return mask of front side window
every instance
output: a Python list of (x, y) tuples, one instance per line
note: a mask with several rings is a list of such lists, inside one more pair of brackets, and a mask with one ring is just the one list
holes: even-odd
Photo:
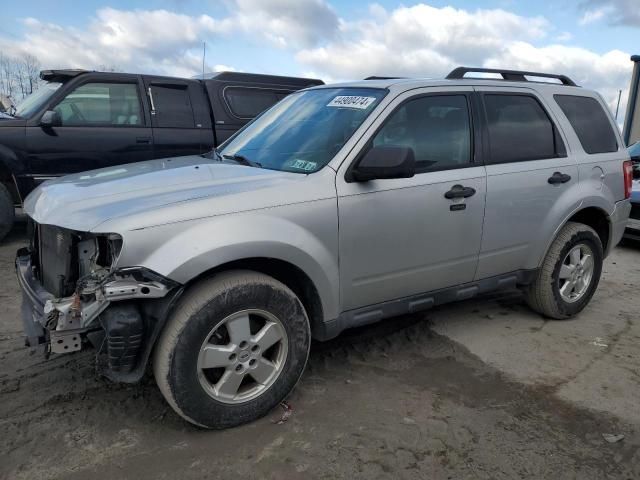
[(264, 168), (301, 173), (312, 173), (319, 170), (327, 164), (349, 139), (387, 93), (385, 89), (363, 88), (322, 88), (295, 93), (287, 97), (260, 116), (222, 146), (220, 152), (223, 158), (242, 158)]
[(401, 146), (413, 149), (416, 161), (416, 171), (421, 172), (457, 168), (467, 166), (471, 163), (471, 132), (467, 99), (465, 95), (445, 95), (441, 96), (427, 96), (408, 101), (394, 112), (374, 137), (372, 142), (372, 146)]
[(595, 98), (569, 95), (554, 95), (554, 98), (569, 121), (578, 137), (585, 152), (589, 154), (594, 154), (612, 152), (616, 152), (618, 148), (616, 137), (610, 121), (599, 102)]
[(490, 163), (502, 163), (552, 158), (562, 155), (565, 150), (552, 122), (538, 101), (533, 97), (528, 95), (486, 94), (484, 98), (490, 146)]
[(129, 126), (142, 125), (143, 121), (141, 113), (137, 84), (97, 83), (87, 83), (76, 88), (63, 99), (54, 109), (59, 115), (63, 126)]

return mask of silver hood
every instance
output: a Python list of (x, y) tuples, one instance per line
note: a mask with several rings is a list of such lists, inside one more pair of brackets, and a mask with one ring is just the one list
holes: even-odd
[[(306, 183), (307, 175), (269, 170), (219, 162), (199, 156), (188, 156), (122, 165), (70, 175), (43, 183), (27, 197), (24, 203), (25, 212), (38, 223), (49, 224), (80, 231), (116, 231), (136, 229), (259, 208), (266, 208), (288, 203), (317, 199), (318, 194), (294, 186)], [(107, 222), (112, 230), (96, 229)]]

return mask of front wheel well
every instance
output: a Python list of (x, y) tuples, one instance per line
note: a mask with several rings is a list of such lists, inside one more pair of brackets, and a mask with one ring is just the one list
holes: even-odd
[(302, 302), (311, 324), (312, 335), (324, 321), (321, 299), (313, 282), (304, 271), (292, 264), (278, 259), (258, 257), (237, 260), (223, 264), (205, 272), (188, 282), (187, 286), (194, 284), (203, 278), (208, 277), (224, 271), (233, 270), (251, 270), (271, 276), (291, 289)]
[(588, 207), (577, 212), (567, 221), (571, 222), (575, 222), (584, 224), (594, 229), (598, 235), (601, 241), (603, 247), (603, 251), (607, 253), (607, 248), (609, 243), (610, 231), (611, 226), (606, 212), (596, 207)]

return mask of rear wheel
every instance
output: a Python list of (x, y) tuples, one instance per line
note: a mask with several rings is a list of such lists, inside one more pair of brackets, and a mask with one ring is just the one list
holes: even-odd
[(603, 249), (601, 241), (597, 233), (590, 226), (570, 221), (560, 232), (552, 244), (537, 275), (527, 291), (527, 302), (531, 308), (549, 318), (560, 319), (568, 318), (578, 313), (588, 304), (598, 285), (602, 269), (603, 257)]
[(0, 183), (0, 241), (2, 241), (6, 235), (10, 232), (13, 226), (15, 217), (15, 212), (14, 205), (11, 193), (5, 185)]
[(247, 271), (234, 271), (220, 274), (199, 283), (187, 291), (162, 333), (154, 354), (154, 373), (160, 390), (177, 413), (190, 422), (205, 428), (226, 428), (252, 421), (266, 414), (287, 396), (300, 378), (308, 357), (310, 342), (310, 327), (304, 308), (293, 292), (281, 283), (266, 275)]

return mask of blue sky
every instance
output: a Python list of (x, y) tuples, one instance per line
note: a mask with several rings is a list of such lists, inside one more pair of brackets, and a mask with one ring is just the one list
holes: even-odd
[[(631, 26), (610, 25), (604, 21), (586, 28), (578, 22), (589, 8), (589, 2), (577, 0), (557, 0), (552, 2), (524, 0), (488, 0), (482, 1), (462, 0), (458, 1), (434, 0), (424, 2), (436, 7), (451, 6), (472, 11), (478, 9), (502, 9), (526, 16), (543, 16), (553, 21), (558, 30), (570, 32), (573, 37), (570, 43), (582, 46), (601, 53), (614, 48), (633, 50), (634, 43), (640, 52), (640, 30)], [(18, 19), (29, 17), (41, 18), (57, 24), (82, 28), (99, 8), (110, 7), (125, 10), (144, 9), (163, 9), (193, 15), (205, 13), (213, 16), (224, 14), (234, 7), (232, 3), (218, 0), (129, 0), (95, 1), (89, 0), (52, 2), (48, 0), (32, 0), (26, 9), (22, 2), (4, 2), (3, 9), (7, 18)], [(369, 1), (365, 0), (332, 1), (330, 3), (338, 13), (348, 18), (354, 18), (366, 11), (371, 3), (376, 3), (390, 10), (401, 5), (411, 5), (419, 2), (388, 0)], [(0, 23), (0, 35), (20, 36), (25, 31), (20, 21)], [(222, 47), (217, 55), (226, 54)]]
[(329, 81), (351, 79), (373, 74), (386, 75), (440, 76), (459, 64), (552, 71), (570, 74), (586, 86), (599, 89), (610, 105), (615, 104), (618, 89), (627, 89), (631, 66), (628, 55), (640, 52), (640, 15), (636, 0), (559, 0), (551, 2), (515, 0), (427, 0), (423, 1), (363, 0), (240, 0), (70, 1), (32, 0), (27, 3), (3, 2), (3, 21), (0, 25), (0, 52), (8, 56), (35, 55), (43, 67), (109, 68), (184, 76), (197, 74), (200, 68), (202, 41), (207, 43), (207, 70), (233, 69), (245, 71), (317, 76)]

